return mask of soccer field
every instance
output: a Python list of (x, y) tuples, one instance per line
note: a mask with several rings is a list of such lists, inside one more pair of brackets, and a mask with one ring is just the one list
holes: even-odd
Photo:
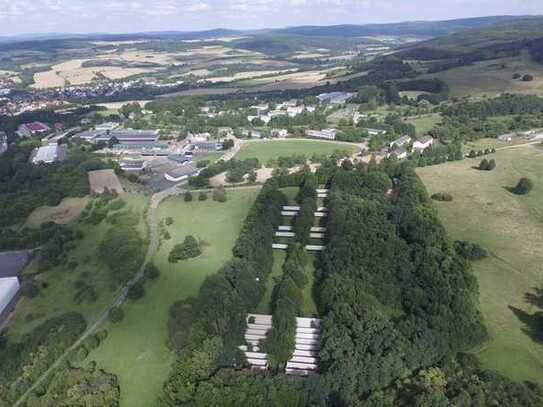
[(330, 155), (339, 150), (344, 151), (348, 151), (352, 154), (358, 150), (357, 145), (352, 145), (334, 142), (330, 142), (319, 140), (275, 140), (267, 141), (250, 141), (244, 144), (240, 152), (236, 155), (236, 159), (258, 158), (261, 164), (266, 164), (269, 160), (297, 155), (304, 155), (309, 159), (313, 154), (322, 155)]

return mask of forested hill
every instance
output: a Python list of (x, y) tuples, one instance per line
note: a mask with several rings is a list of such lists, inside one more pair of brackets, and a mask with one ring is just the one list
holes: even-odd
[(487, 17), (483, 17), (437, 21), (417, 21), (383, 24), (349, 25), (317, 26), (307, 26), (291, 27), (281, 30), (275, 30), (275, 32), (311, 36), (332, 36), (347, 37), (380, 35), (412, 35), (430, 37), (435, 37), (449, 34), (468, 29), (478, 28), (492, 26), (498, 24), (510, 23), (520, 19), (524, 19), (524, 16), (491, 16)]
[[(522, 17), (510, 20), (496, 21), (492, 24), (487, 24), (465, 30), (454, 32), (426, 41), (415, 44), (399, 54), (405, 57), (425, 59), (441, 59), (481, 51), (489, 53), (507, 51), (507, 45), (511, 45), (518, 50), (520, 44), (527, 44), (536, 39), (543, 37), (543, 17)], [(426, 52), (428, 58), (423, 58)], [(429, 54), (433, 50), (435, 54)]]

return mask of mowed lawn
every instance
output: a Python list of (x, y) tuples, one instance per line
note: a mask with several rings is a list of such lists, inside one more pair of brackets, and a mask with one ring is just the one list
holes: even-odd
[[(454, 201), (449, 203), (436, 203), (440, 217), (452, 238), (472, 241), (481, 245), (490, 252), (489, 258), (472, 264), (480, 286), (480, 306), (491, 337), (477, 352), (484, 365), (489, 368), (495, 369), (516, 380), (532, 380), (543, 384), (543, 343), (532, 340), (528, 333), (533, 320), (531, 316), (540, 309), (528, 301), (527, 296), (535, 294), (535, 288), (543, 288), (543, 148), (533, 146), (524, 146), (498, 151), (494, 156), (498, 168), (490, 172), (471, 169), (481, 159), (471, 159), (418, 169), (419, 174), (431, 193), (444, 191), (453, 194)], [(531, 178), (535, 184), (534, 190), (527, 196), (518, 196), (509, 192), (505, 187), (513, 186), (523, 176)]]
[[(210, 199), (203, 201), (184, 202), (182, 197), (171, 198), (162, 203), (158, 210), (159, 221), (171, 216), (174, 220), (173, 225), (166, 227), (172, 239), (163, 241), (154, 261), (161, 271), (160, 277), (156, 280), (146, 282), (146, 297), (136, 302), (129, 301), (123, 306), (125, 318), (119, 325), (108, 324), (109, 336), (96, 351), (90, 354), (88, 360), (96, 360), (99, 367), (118, 376), (121, 387), (121, 407), (146, 407), (153, 406), (170, 371), (174, 356), (167, 346), (168, 335), (167, 328), (169, 307), (176, 301), (191, 296), (196, 296), (205, 277), (217, 272), (220, 267), (232, 257), (231, 250), (239, 234), (240, 229), (259, 191), (255, 189), (238, 191), (227, 191), (228, 201), (224, 203), (215, 202)], [(183, 241), (189, 233), (206, 242), (203, 255), (198, 258), (171, 265), (167, 259), (172, 246)]]
[[(23, 272), (23, 277), (29, 277), (36, 274), (35, 280), (41, 287), (39, 295), (32, 299), (23, 297), (17, 304), (15, 314), (9, 325), (9, 332), (10, 338), (17, 340), (23, 335), (48, 319), (66, 312), (78, 312), (82, 314), (89, 324), (97, 318), (112, 300), (118, 287), (113, 278), (111, 272), (98, 258), (97, 251), (100, 244), (111, 225), (104, 221), (97, 225), (76, 223), (72, 226), (82, 230), (84, 235), (82, 240), (76, 242), (76, 246), (67, 252), (67, 264), (54, 267), (42, 273), (38, 273), (37, 260), (32, 261)], [(97, 300), (92, 302), (86, 301), (77, 304), (74, 298), (77, 290), (74, 286), (75, 281), (83, 281), (88, 285), (93, 286), (98, 296)], [(130, 209), (142, 215), (148, 199), (142, 194), (125, 194), (121, 195), (128, 205), (121, 210)], [(139, 227), (142, 237), (146, 237), (146, 228), (142, 217)]]
[(265, 164), (270, 160), (282, 157), (287, 157), (304, 154), (309, 159), (313, 154), (322, 155), (330, 155), (339, 150), (346, 151), (353, 153), (357, 151), (358, 147), (354, 145), (315, 140), (267, 140), (263, 141), (250, 141), (244, 144), (240, 152), (236, 155), (236, 159), (258, 158), (261, 164)]

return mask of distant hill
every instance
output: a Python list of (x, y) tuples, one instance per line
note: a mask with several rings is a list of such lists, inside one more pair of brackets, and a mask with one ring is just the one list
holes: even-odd
[(384, 24), (350, 25), (318, 26), (306, 26), (292, 27), (280, 30), (274, 32), (311, 36), (336, 36), (345, 37), (362, 36), (385, 35), (409, 35), (429, 37), (435, 37), (449, 34), (468, 29), (486, 27), (504, 23), (509, 23), (521, 19), (525, 19), (527, 16), (491, 16), (487, 17), (483, 17), (459, 19), (440, 21), (421, 21), (405, 22)]

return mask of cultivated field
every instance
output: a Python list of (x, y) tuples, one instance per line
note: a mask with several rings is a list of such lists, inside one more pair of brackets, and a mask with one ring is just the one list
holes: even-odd
[[(239, 233), (242, 223), (255, 199), (259, 189), (240, 191), (229, 191), (227, 203), (217, 203), (209, 199), (203, 202), (196, 200), (186, 204), (181, 197), (166, 200), (159, 209), (159, 219), (162, 220), (169, 216), (175, 219), (174, 224), (167, 228), (171, 236), (171, 240), (164, 241), (154, 259), (161, 272), (159, 279), (146, 283), (146, 296), (137, 302), (129, 302), (123, 306), (126, 318), (119, 325), (108, 325), (109, 337), (98, 349), (89, 355), (89, 360), (96, 360), (99, 367), (118, 375), (121, 387), (121, 407), (144, 407), (153, 406), (169, 373), (174, 356), (167, 346), (167, 324), (169, 307), (177, 300), (196, 295), (205, 277), (216, 272), (232, 256), (231, 250)], [(173, 264), (168, 263), (167, 258), (172, 247), (183, 240), (189, 233), (207, 242), (203, 255), (195, 259)]]
[(48, 222), (54, 222), (58, 224), (67, 224), (77, 220), (84, 209), (88, 201), (88, 198), (65, 198), (56, 206), (44, 206), (37, 208), (30, 214), (25, 223), (26, 226), (31, 227), (38, 227), (42, 224)]
[(131, 76), (153, 71), (153, 69), (143, 68), (129, 68), (113, 66), (81, 67), (86, 60), (82, 59), (75, 59), (52, 66), (49, 71), (34, 73), (34, 83), (32, 87), (37, 89), (41, 89), (66, 86), (67, 85), (80, 85), (89, 83), (96, 79), (98, 75), (102, 75), (112, 80), (125, 78)]
[[(521, 57), (507, 58), (476, 63), (470, 66), (461, 67), (434, 74), (425, 77), (436, 77), (445, 81), (451, 89), (451, 96), (455, 97), (476, 96), (495, 96), (505, 92), (527, 94), (543, 94), (543, 66), (532, 61), (529, 55), (525, 54)], [(526, 82), (511, 79), (514, 73), (527, 74), (533, 75), (535, 79), (531, 82)]]
[(317, 140), (273, 140), (271, 141), (250, 141), (244, 144), (240, 152), (236, 155), (236, 159), (258, 158), (260, 163), (265, 164), (270, 160), (282, 157), (286, 157), (303, 154), (309, 159), (313, 154), (322, 155), (330, 155), (338, 150), (347, 150), (353, 153), (359, 148), (353, 145)]
[[(532, 299), (537, 289), (543, 289), (543, 181), (543, 149), (531, 145), (498, 151), (494, 156), (498, 167), (493, 171), (479, 171), (472, 168), (479, 160), (471, 159), (418, 169), (419, 174), (431, 193), (441, 191), (453, 194), (454, 201), (449, 203), (436, 203), (440, 217), (452, 238), (471, 241), (480, 244), (489, 251), (489, 258), (473, 264), (474, 272), (479, 282), (481, 309), (491, 338), (477, 352), (484, 365), (517, 380), (530, 380), (543, 383), (543, 343), (534, 341), (530, 336), (530, 330), (536, 328), (531, 324), (538, 323), (533, 314), (541, 310)], [(534, 190), (527, 196), (518, 196), (509, 192), (506, 188), (514, 185), (522, 175), (531, 178), (535, 184)]]

